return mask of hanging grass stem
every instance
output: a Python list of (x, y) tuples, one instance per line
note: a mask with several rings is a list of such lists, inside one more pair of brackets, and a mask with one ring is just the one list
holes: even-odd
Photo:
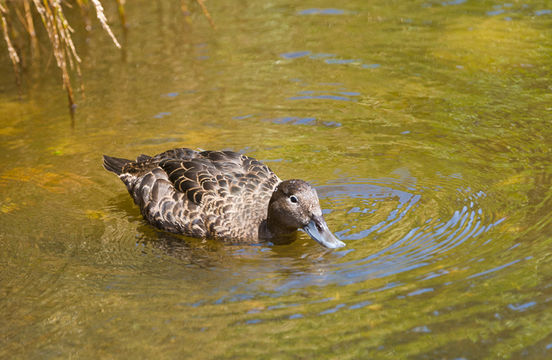
[[(69, 24), (62, 7), (70, 5), (70, 1), (54, 0), (0, 0), (0, 19), (3, 37), (7, 46), (8, 54), (13, 66), (18, 86), (20, 87), (20, 76), (22, 64), (21, 51), (19, 32), (17, 28), (22, 29), (29, 35), (31, 46), (31, 58), (36, 58), (39, 54), (39, 44), (35, 25), (33, 19), (33, 8), (39, 16), (48, 38), (57, 67), (61, 70), (62, 87), (66, 90), (71, 111), (75, 109), (75, 100), (70, 73), (75, 72), (81, 79), (80, 60), (72, 38), (74, 31)], [(90, 22), (88, 18), (88, 8), (90, 2), (95, 9), (98, 20), (117, 48), (121, 49), (121, 45), (113, 33), (107, 21), (104, 10), (100, 0), (73, 0), (80, 7), (86, 26), (86, 30), (90, 30)], [(125, 10), (125, 0), (115, 0), (123, 30), (126, 31), (127, 25)], [(205, 5), (203, 0), (194, 0), (199, 4), (212, 29), (216, 28), (214, 22)], [(20, 25), (14, 24), (17, 19)], [(84, 89), (81, 80), (81, 89)]]
[(19, 76), (20, 58), (17, 53), (11, 41), (9, 34), (9, 27), (8, 22), (9, 16), (8, 9), (4, 1), (0, 1), (0, 9), (2, 28), (4, 39), (6, 43), (8, 49), (8, 53), (14, 67), (14, 70), (16, 74), (17, 81), (19, 84)]

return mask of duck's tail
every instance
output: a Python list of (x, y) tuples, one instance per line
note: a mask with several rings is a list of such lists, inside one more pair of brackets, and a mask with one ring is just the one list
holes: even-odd
[(121, 175), (124, 166), (129, 163), (134, 162), (132, 161), (127, 159), (112, 157), (105, 155), (103, 155), (103, 165), (105, 169), (118, 175)]

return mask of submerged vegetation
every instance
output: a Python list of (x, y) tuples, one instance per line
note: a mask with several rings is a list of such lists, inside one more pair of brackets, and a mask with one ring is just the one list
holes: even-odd
[[(70, 108), (74, 110), (75, 98), (72, 83), (72, 74), (76, 74), (80, 79), (81, 75), (80, 65), (81, 61), (73, 41), (74, 28), (70, 25), (66, 15), (66, 9), (77, 7), (85, 23), (86, 32), (90, 30), (90, 8), (94, 9), (97, 19), (116, 47), (121, 49), (122, 47), (109, 25), (104, 9), (100, 0), (0, 0), (0, 15), (3, 37), (7, 47), (7, 52), (13, 65), (17, 83), (21, 85), (21, 72), (26, 65), (23, 60), (26, 54), (33, 60), (39, 58), (43, 43), (49, 45), (57, 66), (60, 70), (63, 87), (67, 93)], [(125, 0), (115, 0), (122, 28), (126, 30)], [(211, 26), (215, 28), (214, 23), (205, 5), (203, 0), (196, 0)], [(48, 37), (43, 39), (38, 36), (38, 27), (40, 22)], [(182, 2), (182, 9), (187, 11), (187, 6)], [(83, 90), (82, 81), (80, 90)]]

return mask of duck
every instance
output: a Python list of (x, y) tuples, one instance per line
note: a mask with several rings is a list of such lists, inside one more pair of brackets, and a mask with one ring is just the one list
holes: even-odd
[(187, 148), (175, 148), (153, 156), (139, 155), (135, 161), (103, 155), (103, 165), (105, 169), (117, 175), (126, 187), (145, 220), (152, 225), (162, 230), (194, 238), (213, 239), (233, 244), (259, 244), (264, 243), (279, 245), (292, 243), (297, 237), (297, 231), (301, 229), (325, 248), (334, 249), (346, 246), (329, 229), (323, 216), (316, 190), (307, 182), (299, 179), (281, 180), (268, 166), (253, 158), (233, 151), (198, 151)]

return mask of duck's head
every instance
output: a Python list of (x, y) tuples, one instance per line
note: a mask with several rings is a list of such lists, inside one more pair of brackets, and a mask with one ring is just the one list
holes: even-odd
[(300, 229), (304, 230), (312, 238), (322, 245), (328, 248), (338, 248), (346, 245), (335, 237), (328, 227), (323, 217), (316, 191), (307, 182), (300, 180), (287, 180), (282, 182), (277, 186), (272, 195), (269, 204), (267, 223), (270, 232), (274, 234), (288, 234)]

